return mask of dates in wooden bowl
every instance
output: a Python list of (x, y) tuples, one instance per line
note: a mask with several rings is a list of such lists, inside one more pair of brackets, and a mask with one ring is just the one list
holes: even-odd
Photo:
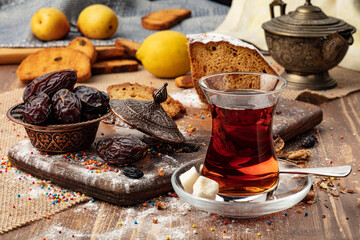
[[(94, 88), (82, 86), (82, 90), (92, 96), (87, 99), (80, 99), (74, 91), (74, 85), (76, 81), (76, 73), (71, 70), (67, 69), (43, 75), (31, 82), (25, 90), (23, 98), (25, 102), (14, 106), (8, 110), (7, 115), (9, 119), (16, 123), (23, 125), (28, 135), (33, 146), (42, 152), (55, 153), (64, 153), (83, 150), (89, 147), (95, 139), (96, 134), (100, 121), (110, 115), (110, 111), (108, 105), (108, 95)], [(91, 114), (86, 114), (92, 106), (98, 106), (92, 109)], [(86, 107), (86, 111), (83, 111), (83, 104), (91, 105)], [(102, 105), (94, 104), (99, 101)]]
[[(26, 122), (32, 124), (67, 124), (90, 120), (98, 118), (109, 111), (109, 98), (108, 94), (91, 87), (85, 86), (79, 86), (74, 89), (74, 86), (77, 80), (76, 73), (72, 70), (66, 69), (53, 72), (41, 76), (32, 81), (25, 90), (23, 95), (23, 99), (25, 103), (25, 107), (23, 117)], [(40, 101), (39, 97), (43, 97), (45, 93), (51, 100), (50, 103), (44, 100)], [(39, 121), (37, 115), (42, 116), (41, 121)], [(48, 114), (50, 108), (52, 114)], [(48, 118), (43, 119), (44, 116), (48, 116)], [(37, 111), (33, 111), (35, 107)]]

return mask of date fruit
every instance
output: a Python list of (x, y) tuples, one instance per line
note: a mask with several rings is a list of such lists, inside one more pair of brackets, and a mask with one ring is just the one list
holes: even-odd
[(26, 122), (39, 125), (45, 123), (49, 117), (51, 113), (52, 109), (52, 102), (49, 96), (45, 93), (39, 93), (39, 94), (31, 96), (25, 104), (25, 108), (22, 114), (23, 117)]
[(124, 165), (139, 161), (145, 157), (147, 153), (148, 146), (140, 140), (135, 138), (119, 136), (114, 137), (105, 139), (98, 142), (97, 147), (97, 151), (100, 157), (104, 159), (107, 162), (114, 165)]
[(123, 174), (127, 177), (135, 179), (139, 179), (139, 178), (143, 177), (144, 173), (139, 169), (134, 167), (130, 167), (130, 166), (128, 167), (124, 167), (121, 169)]
[(79, 86), (74, 89), (74, 92), (79, 99), (80, 99), (82, 106), (82, 111), (84, 118), (84, 120), (88, 120), (99, 117), (107, 112), (109, 107), (109, 96), (107, 93), (103, 92), (91, 87), (85, 86)]
[(301, 145), (305, 148), (310, 148), (314, 146), (317, 141), (317, 139), (314, 135), (311, 135), (307, 136), (301, 140)]
[(26, 102), (32, 96), (37, 94), (41, 92), (45, 93), (51, 98), (58, 90), (63, 89), (67, 89), (72, 91), (77, 80), (76, 72), (70, 69), (66, 69), (57, 71), (45, 74), (37, 78), (30, 82), (24, 92), (23, 97), (23, 101)]
[(58, 91), (57, 91), (52, 98), (53, 110), (53, 119), (55, 123), (62, 124), (67, 124), (80, 122), (81, 116), (81, 103), (80, 101), (75, 94), (67, 89), (62, 89)]

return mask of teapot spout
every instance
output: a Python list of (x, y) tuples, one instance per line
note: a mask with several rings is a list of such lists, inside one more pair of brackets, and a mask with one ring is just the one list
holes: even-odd
[(350, 45), (352, 45), (354, 41), (354, 39), (352, 35), (356, 30), (352, 32), (347, 31), (345, 32), (338, 32), (338, 34), (342, 36), (347, 42)]

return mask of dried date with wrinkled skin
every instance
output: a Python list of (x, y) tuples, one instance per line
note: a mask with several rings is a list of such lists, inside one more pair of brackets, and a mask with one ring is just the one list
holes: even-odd
[(80, 100), (82, 105), (82, 109), (83, 113), (88, 114), (94, 115), (99, 114), (103, 114), (107, 112), (108, 111), (109, 101), (109, 96), (107, 93), (103, 92), (91, 87), (85, 86), (79, 86), (74, 89), (74, 92), (76, 95)]
[(77, 80), (76, 72), (70, 69), (63, 69), (65, 70), (56, 71), (49, 73), (43, 75), (35, 79), (29, 83), (24, 92), (23, 97), (23, 101), (25, 102), (32, 96), (42, 92), (46, 93), (51, 98), (58, 90), (63, 89), (67, 89), (72, 91)]
[(135, 138), (126, 137), (120, 136), (116, 136), (114, 137), (105, 139), (98, 142), (97, 147), (97, 152), (101, 158), (105, 161), (111, 164), (120, 166), (136, 162), (142, 159), (146, 156), (147, 152), (148, 146), (140, 140)]
[(138, 179), (144, 176), (143, 170), (142, 172), (140, 169), (134, 167), (128, 166), (130, 167), (123, 167), (121, 170), (123, 174), (127, 177), (135, 179)]
[(22, 114), (23, 117), (26, 122), (33, 124), (39, 125), (45, 123), (48, 119), (51, 113), (52, 109), (52, 102), (49, 96), (45, 93), (39, 93), (39, 94), (31, 96), (25, 104), (25, 108)]
[(67, 89), (62, 89), (58, 91), (57, 91), (52, 98), (53, 112), (52, 116), (55, 123), (62, 124), (67, 124), (80, 122), (81, 118), (81, 103), (79, 99), (77, 98), (75, 94)]

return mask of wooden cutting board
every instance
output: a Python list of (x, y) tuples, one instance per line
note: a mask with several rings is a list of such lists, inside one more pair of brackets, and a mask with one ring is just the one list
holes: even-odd
[[(188, 107), (187, 115), (175, 121), (181, 129), (195, 127), (195, 131), (190, 134), (184, 131), (187, 141), (202, 145), (198, 151), (189, 153), (164, 153), (159, 156), (156, 152), (148, 155), (149, 156), (133, 165), (144, 172), (144, 176), (140, 179), (131, 179), (118, 172), (114, 172), (115, 167), (102, 165), (89, 169), (90, 165), (86, 165), (83, 156), (79, 153), (74, 157), (62, 155), (44, 155), (39, 153), (31, 144), (29, 140), (23, 140), (10, 148), (8, 154), (9, 160), (20, 169), (42, 179), (51, 181), (59, 186), (81, 192), (98, 199), (121, 205), (130, 205), (143, 202), (159, 195), (171, 191), (171, 175), (179, 167), (191, 161), (204, 160), (210, 135), (211, 127), (211, 117), (207, 117), (208, 111)], [(316, 126), (322, 119), (322, 111), (318, 106), (296, 101), (281, 99), (276, 109), (274, 120), (274, 136), (279, 135), (285, 139), (289, 139)], [(130, 135), (142, 139), (147, 136), (137, 130), (124, 128), (110, 124), (101, 123), (97, 135), (95, 142), (108, 137), (120, 135)], [(89, 159), (95, 159), (103, 162), (95, 153), (94, 146), (84, 155)], [(161, 168), (165, 171), (162, 176), (158, 172)], [(203, 120), (200, 116), (206, 116)], [(100, 173), (95, 173), (100, 170)]]

